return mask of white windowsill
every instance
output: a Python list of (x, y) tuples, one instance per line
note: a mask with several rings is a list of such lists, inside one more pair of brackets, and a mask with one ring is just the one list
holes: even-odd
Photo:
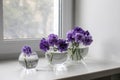
[[(69, 65), (67, 71), (63, 71), (62, 73), (62, 71), (57, 73), (54, 72), (49, 70), (45, 70), (46, 62), (44, 58), (43, 58), (39, 60), (39, 64), (37, 68), (40, 69), (45, 69), (43, 70), (42, 70), (35, 72), (27, 74), (28, 73), (23, 72), (23, 71), (18, 63), (18, 61), (17, 60), (9, 61), (0, 61), (0, 76), (1, 74), (0, 80), (46, 80), (61, 79), (70, 80), (68, 79), (72, 79), (76, 78), (74, 79), (86, 80), (102, 77), (111, 75), (115, 74), (120, 73), (120, 62), (112, 61), (102, 60), (104, 61), (99, 60), (101, 61), (97, 60), (87, 59), (84, 61), (86, 64), (87, 65), (82, 64), (82, 63), (78, 65), (70, 66)], [(48, 69), (47, 67), (46, 69)]]

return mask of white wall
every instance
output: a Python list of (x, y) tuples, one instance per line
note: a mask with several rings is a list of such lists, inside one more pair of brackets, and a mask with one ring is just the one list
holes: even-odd
[(92, 45), (90, 46), (90, 50), (89, 54), (93, 54), (90, 56), (94, 56), (96, 58), (105, 58), (110, 59), (119, 58), (120, 56), (120, 0), (76, 0), (76, 23), (74, 24), (84, 27), (90, 31), (92, 35), (94, 40)]

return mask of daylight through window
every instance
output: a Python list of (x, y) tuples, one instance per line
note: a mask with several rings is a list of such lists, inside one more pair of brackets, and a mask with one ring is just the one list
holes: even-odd
[(3, 20), (4, 24), (3, 22), (4, 35), (4, 39), (25, 39), (32, 38), (32, 39), (36, 38), (40, 38), (44, 36), (44, 37), (51, 33), (59, 34), (57, 33), (59, 33), (58, 28), (58, 10), (59, 12), (58, 7), (59, 9), (58, 4), (59, 1), (57, 0), (3, 0)]

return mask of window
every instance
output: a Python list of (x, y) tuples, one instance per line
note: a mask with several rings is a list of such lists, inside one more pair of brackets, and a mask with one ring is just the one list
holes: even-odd
[(37, 38), (46, 37), (44, 36), (51, 34), (49, 33), (53, 33), (58, 34), (58, 0), (3, 0), (3, 23), (4, 21), (3, 25), (4, 35), (3, 34), (5, 40), (6, 39), (20, 39)]
[(72, 0), (0, 0), (0, 57), (1, 59), (1, 54), (7, 55), (8, 57), (8, 54), (12, 55), (11, 57), (14, 55), (11, 53), (16, 53), (14, 54), (20, 53), (20, 50), (23, 45), (30, 45), (33, 49), (35, 51), (40, 51), (39, 48), (39, 41), (41, 37), (44, 37), (51, 33), (53, 33), (57, 34), (61, 37), (64, 37), (66, 34), (66, 30), (67, 32), (69, 28), (70, 29), (73, 23), (72, 22)]

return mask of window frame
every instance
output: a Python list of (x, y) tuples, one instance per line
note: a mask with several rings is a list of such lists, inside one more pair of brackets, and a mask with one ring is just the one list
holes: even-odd
[[(0, 59), (12, 59), (17, 58), (21, 50), (21, 47), (24, 45), (30, 45), (34, 51), (40, 52), (37, 54), (41, 55), (42, 52), (40, 51), (39, 46), (40, 39), (30, 39), (26, 40), (28, 39), (11, 40), (3, 40), (3, 0), (0, 0)], [(59, 3), (63, 3), (59, 5), (60, 7), (59, 12), (59, 16), (62, 16), (60, 17), (59, 18), (59, 33), (60, 31), (59, 35), (61, 38), (65, 38), (66, 34), (66, 32), (72, 28), (73, 24), (73, 18), (72, 14), (73, 16), (72, 9), (73, 5), (72, 5), (74, 0), (59, 0)]]

